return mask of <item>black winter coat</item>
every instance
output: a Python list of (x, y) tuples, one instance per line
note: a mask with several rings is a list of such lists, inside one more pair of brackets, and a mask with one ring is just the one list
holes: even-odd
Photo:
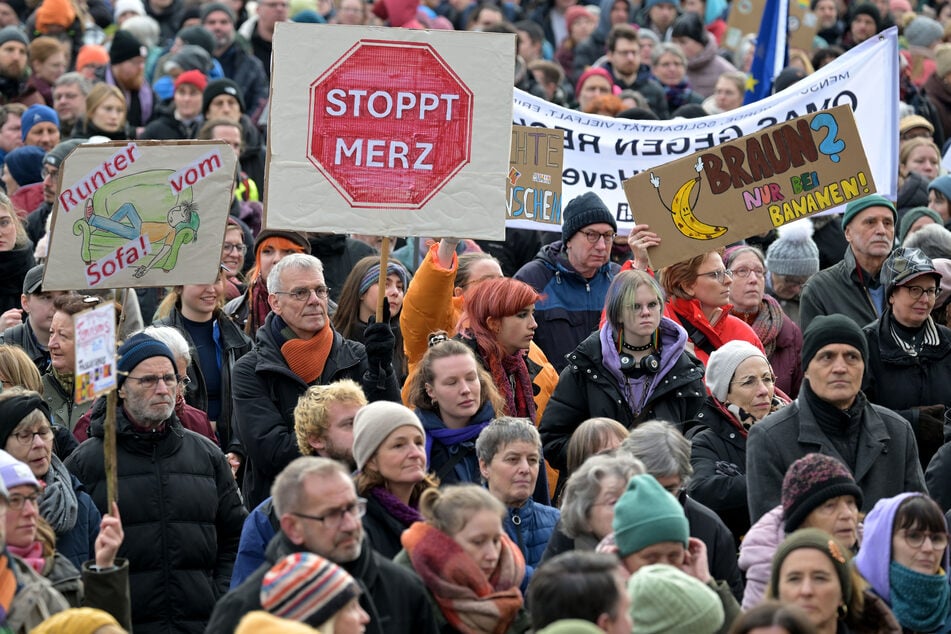
[(169, 105), (160, 107), (159, 111), (145, 127), (139, 138), (145, 140), (182, 140), (197, 139), (199, 130), (203, 122), (201, 118), (196, 119), (188, 123), (181, 121), (174, 116), (174, 103)]
[(712, 510), (688, 496), (685, 491), (681, 491), (679, 498), (688, 521), (690, 536), (699, 539), (705, 543), (708, 553), (709, 572), (715, 580), (725, 582), (738, 602), (742, 600), (745, 583), (737, 562), (737, 550), (730, 530)]
[[(427, 591), (421, 580), (411, 571), (384, 558), (364, 543), (358, 558), (351, 562), (336, 562), (355, 579), (363, 591), (358, 601), (371, 618), (365, 629), (370, 634), (437, 634), (436, 624)], [(255, 610), (261, 610), (260, 593), (263, 578), (272, 566), (283, 557), (306, 549), (290, 542), (283, 533), (278, 533), (267, 547), (265, 564), (221, 600), (216, 607), (205, 634), (232, 634), (245, 614)]]
[(367, 495), (367, 508), (366, 515), (362, 518), (362, 522), (366, 538), (364, 544), (371, 547), (386, 559), (391, 560), (402, 550), (401, 537), (402, 533), (407, 527), (386, 510), (380, 502), (372, 495)]
[[(211, 441), (183, 428), (174, 413), (167, 421), (164, 432), (148, 435), (135, 432), (120, 403), (116, 410), (118, 481), (118, 499), (126, 537), (117, 554), (129, 561), (133, 624), (136, 634), (180, 632), (199, 633), (203, 631), (217, 600), (227, 592), (244, 519), (246, 515), (231, 471), (222, 453)], [(93, 410), (89, 439), (73, 452), (65, 465), (84, 483), (101, 513), (107, 512), (103, 447), (105, 399), (100, 399)]]
[(581, 423), (592, 417), (607, 417), (618, 421), (630, 430), (643, 421), (657, 419), (667, 421), (679, 427), (696, 417), (704, 402), (706, 391), (703, 381), (703, 365), (686, 352), (682, 352), (675, 364), (650, 396), (639, 416), (635, 416), (612, 376), (604, 370), (599, 331), (595, 331), (568, 355), (569, 364), (561, 373), (558, 383), (546, 408), (539, 427), (546, 460), (555, 468), (565, 473), (567, 466), (567, 446), (572, 434)]
[[(300, 455), (295, 433), (293, 413), (299, 398), (309, 386), (289, 368), (271, 331), (271, 324), (277, 315), (270, 313), (257, 333), (255, 347), (235, 363), (232, 379), (235, 431), (247, 454), (246, 467), (242, 488), (248, 508), (254, 508), (270, 495), (270, 485), (283, 468)], [(361, 384), (368, 401), (385, 400), (400, 402), (400, 394), (392, 368), (381, 378), (377, 370), (370, 370), (364, 345), (346, 339), (334, 331), (334, 339), (322, 375), (312, 384), (325, 385), (341, 379), (351, 379)]]

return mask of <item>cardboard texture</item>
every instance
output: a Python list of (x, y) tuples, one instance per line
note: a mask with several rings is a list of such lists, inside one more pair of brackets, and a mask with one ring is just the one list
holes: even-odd
[(564, 130), (512, 125), (510, 168), (506, 186), (506, 219), (511, 220), (525, 219), (560, 227), (562, 207), (562, 171), (564, 156)]
[(738, 52), (743, 37), (748, 34), (758, 34), (762, 17), (767, 0), (734, 0), (731, 6), (727, 22), (727, 30), (724, 36), (723, 46)]
[(278, 23), (274, 39), (264, 226), (271, 228), (393, 236), (451, 235), (489, 239), (503, 239), (506, 208), (504, 183), (508, 173), (510, 129), (512, 118), (515, 39), (513, 35), (305, 24)]
[(70, 290), (168, 286), (209, 282), (217, 277), (224, 232), (232, 200), (236, 158), (232, 149), (221, 141), (190, 141), (168, 142), (132, 141), (77, 146), (60, 166), (59, 195), (53, 208), (52, 234), (43, 286), (44, 290)]
[(97, 397), (115, 388), (117, 384), (116, 369), (116, 323), (115, 304), (110, 301), (90, 310), (83, 311), (73, 316), (75, 335), (75, 402), (79, 403), (92, 401)]
[(811, 53), (813, 46), (814, 39), (818, 31), (818, 20), (816, 16), (809, 8), (809, 2), (803, 2), (799, 0), (792, 0), (789, 4), (788, 43), (790, 48), (799, 49)]
[(657, 269), (843, 204), (876, 192), (868, 162), (850, 106), (840, 106), (787, 121), (642, 173), (624, 182), (624, 191), (632, 207), (637, 202), (638, 220), (646, 223), (662, 238), (662, 244), (650, 250), (652, 266)]

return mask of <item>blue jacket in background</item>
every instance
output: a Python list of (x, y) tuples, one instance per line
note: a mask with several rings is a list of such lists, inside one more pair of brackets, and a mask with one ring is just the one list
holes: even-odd
[[(537, 503), (530, 497), (525, 504), (518, 508), (508, 508), (504, 522), (504, 530), (511, 540), (517, 545), (525, 560), (526, 572), (521, 588), (524, 592), (533, 575), (535, 566), (541, 562), (542, 556), (553, 533), (560, 516), (560, 511), (553, 507)], [(544, 478), (543, 472), (539, 477)]]

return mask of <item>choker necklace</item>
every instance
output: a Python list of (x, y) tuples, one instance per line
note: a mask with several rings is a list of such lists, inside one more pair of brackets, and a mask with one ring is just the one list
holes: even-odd
[(651, 343), (641, 346), (633, 346), (627, 343), (622, 341), (622, 347), (627, 350), (636, 352), (645, 351), (653, 348), (655, 344)]

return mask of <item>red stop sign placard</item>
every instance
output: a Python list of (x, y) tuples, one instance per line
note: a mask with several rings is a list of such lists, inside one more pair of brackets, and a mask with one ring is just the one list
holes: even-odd
[(310, 85), (308, 158), (353, 207), (419, 209), (470, 161), (474, 95), (432, 46), (423, 43), (367, 40), (360, 40)]

